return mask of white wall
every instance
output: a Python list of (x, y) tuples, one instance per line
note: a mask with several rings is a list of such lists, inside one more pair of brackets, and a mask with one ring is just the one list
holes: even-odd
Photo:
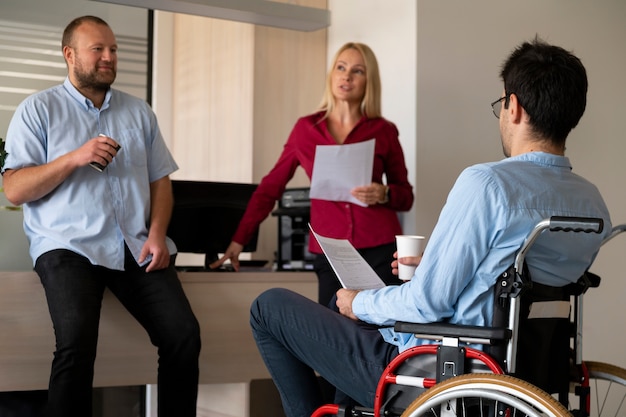
[[(626, 34), (626, 2), (611, 0), (596, 2), (574, 2), (567, 0), (528, 0), (521, 7), (495, 0), (421, 0), (417, 1), (333, 0), (330, 4), (333, 24), (329, 32), (329, 54), (344, 40), (355, 39), (370, 43), (381, 62), (384, 93), (384, 114), (399, 125), (404, 147), (416, 178), (415, 222), (417, 231), (427, 235), (431, 232), (448, 192), (462, 169), (472, 164), (502, 158), (498, 124), (488, 104), (499, 96), (502, 86), (498, 76), (501, 63), (517, 44), (538, 34), (546, 41), (560, 45), (576, 53), (586, 66), (590, 83), (587, 110), (579, 126), (569, 135), (567, 152), (577, 173), (595, 182), (605, 197), (615, 224), (626, 222), (626, 203), (622, 183), (626, 175), (626, 165), (620, 161), (626, 147), (621, 126), (626, 117), (626, 107), (622, 102), (626, 89), (623, 76), (626, 71), (626, 50), (622, 47)], [(622, 330), (621, 306), (626, 296), (626, 284), (621, 278), (620, 251), (626, 244), (623, 237), (618, 237), (603, 248), (592, 269), (603, 277), (602, 286), (588, 294), (585, 305), (585, 357), (626, 366), (621, 346), (626, 342), (626, 335)], [(404, 114), (416, 106), (416, 113)], [(397, 66), (402, 73), (392, 74)]]

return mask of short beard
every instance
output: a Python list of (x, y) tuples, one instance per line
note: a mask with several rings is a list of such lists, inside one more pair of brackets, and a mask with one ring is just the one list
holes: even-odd
[(91, 89), (89, 90), (103, 92), (108, 91), (111, 85), (115, 79), (116, 74), (117, 73), (113, 72), (113, 78), (110, 82), (106, 80), (101, 79), (98, 73), (90, 72), (79, 72), (76, 68), (74, 71), (74, 76), (78, 83), (80, 88)]

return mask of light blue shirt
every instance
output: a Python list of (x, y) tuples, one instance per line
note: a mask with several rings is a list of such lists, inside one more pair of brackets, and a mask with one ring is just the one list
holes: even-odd
[[(544, 233), (537, 240), (526, 257), (533, 280), (546, 285), (561, 286), (577, 280), (592, 263), (603, 240), (611, 231), (609, 212), (597, 188), (589, 182), (572, 172), (568, 158), (545, 153), (527, 153), (493, 163), (475, 165), (466, 169), (459, 177), (451, 191), (413, 278), (402, 286), (391, 286), (378, 290), (370, 290), (359, 292), (352, 304), (353, 313), (361, 320), (380, 325), (391, 325), (396, 321), (423, 323), (443, 321), (462, 324), (483, 326), (490, 324), (493, 311), (493, 288), (496, 277), (514, 263), (515, 254), (522, 245), (525, 238), (538, 222), (553, 215), (604, 218), (603, 234), (570, 233)], [(386, 341), (399, 347), (400, 351), (425, 342), (409, 334), (395, 333), (391, 327), (380, 330)], [(572, 258), (563, 259), (561, 253), (570, 253)]]
[[(48, 163), (76, 149), (92, 138), (102, 134), (111, 137), (121, 145), (121, 149), (111, 163), (101, 173), (88, 166), (77, 169), (53, 191), (41, 199), (24, 204), (24, 228), (30, 244), (30, 254), (34, 262), (43, 253), (56, 249), (67, 249), (87, 257), (91, 263), (118, 270), (124, 270), (124, 241), (128, 246), (136, 260), (147, 237), (150, 214), (150, 183), (169, 175), (178, 168), (161, 135), (155, 115), (146, 102), (121, 91), (110, 89), (100, 110), (76, 90), (67, 78), (63, 84), (32, 95), (19, 105), (9, 126), (6, 145), (8, 156), (4, 169), (16, 169)], [(167, 243), (170, 253), (176, 253), (176, 246), (169, 238)]]

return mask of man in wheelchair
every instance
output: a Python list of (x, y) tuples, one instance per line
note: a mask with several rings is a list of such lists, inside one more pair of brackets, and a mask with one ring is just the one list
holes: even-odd
[(492, 321), (496, 278), (514, 263), (516, 253), (533, 227), (543, 219), (553, 216), (599, 218), (604, 221), (604, 232), (574, 239), (568, 234), (550, 234), (539, 238), (525, 258), (534, 282), (549, 287), (563, 287), (575, 281), (589, 268), (611, 227), (609, 213), (601, 195), (593, 184), (573, 173), (569, 159), (564, 156), (566, 137), (579, 121), (586, 107), (587, 78), (585, 68), (578, 58), (564, 49), (536, 39), (518, 46), (504, 62), (500, 73), (504, 86), (500, 98), (491, 104), (499, 121), (504, 160), (472, 166), (462, 172), (451, 191), (413, 278), (402, 285), (364, 291), (338, 290), (336, 303), (339, 313), (285, 289), (271, 289), (260, 295), (251, 306), (251, 325), (258, 348), (280, 393), (287, 417), (308, 417), (323, 403), (315, 372), (360, 404), (369, 407), (373, 405), (378, 381), (388, 363), (406, 349), (427, 342), (409, 333), (395, 332), (392, 326), (397, 321), (421, 323), (440, 322), (481, 326), (490, 325)]

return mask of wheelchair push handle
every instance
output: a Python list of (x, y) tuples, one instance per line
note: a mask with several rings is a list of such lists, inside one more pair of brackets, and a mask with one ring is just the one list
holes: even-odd
[(607, 242), (611, 240), (618, 235), (625, 231), (626, 231), (626, 224), (620, 224), (613, 227), (609, 236), (606, 237), (602, 243), (602, 245), (606, 244)]
[(602, 218), (573, 217), (565, 216), (553, 216), (539, 222), (527, 237), (524, 243), (518, 253), (515, 260), (515, 270), (521, 272), (525, 256), (528, 251), (534, 242), (545, 229), (548, 229), (552, 232), (568, 232), (601, 233), (604, 226), (604, 222)]
[(604, 223), (603, 219), (599, 218), (553, 216), (552, 216), (549, 220), (549, 225), (550, 231), (556, 231), (594, 233), (601, 233), (603, 229)]

